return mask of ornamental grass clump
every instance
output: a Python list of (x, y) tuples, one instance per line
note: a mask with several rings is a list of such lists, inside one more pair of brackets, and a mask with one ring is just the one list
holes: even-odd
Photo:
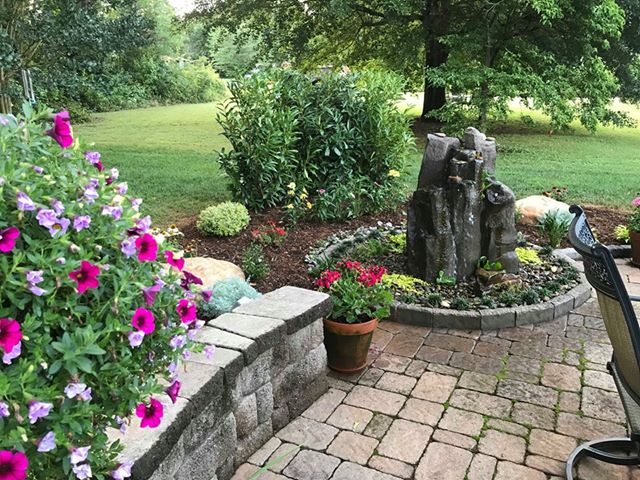
[(165, 251), (150, 233), (151, 219), (140, 214), (141, 199), (130, 195), (126, 183), (119, 181), (117, 168), (108, 169), (98, 152), (87, 152), (73, 135), (68, 115), (62, 113), (52, 119), (49, 111), (34, 111), (27, 105), (21, 117), (0, 116), (0, 358), (0, 478), (48, 480), (98, 478), (122, 479), (131, 476), (131, 462), (116, 460), (121, 446), (106, 439), (107, 426), (124, 431), (131, 422), (148, 429), (162, 424), (164, 413), (179, 394), (178, 363), (192, 351), (200, 351), (191, 340), (203, 323), (196, 319), (197, 296), (191, 289), (198, 278), (181, 270), (185, 264), (171, 252)]
[(333, 308), (329, 318), (338, 322), (347, 323), (363, 323), (375, 319), (382, 320), (389, 317), (391, 312), (390, 308), (393, 301), (393, 295), (388, 287), (383, 284), (382, 279), (386, 272), (384, 267), (377, 265), (366, 267), (355, 261), (346, 261), (337, 263), (335, 269), (324, 270), (315, 281), (315, 285), (321, 290), (330, 294), (333, 304)]

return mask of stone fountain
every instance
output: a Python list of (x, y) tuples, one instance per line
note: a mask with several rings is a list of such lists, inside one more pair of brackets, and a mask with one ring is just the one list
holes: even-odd
[(429, 134), (419, 176), (418, 186), (410, 202), (408, 211), (407, 250), (409, 274), (433, 283), (440, 272), (459, 281), (469, 280), (474, 276), (478, 259), (484, 255), (490, 261), (499, 261), (508, 274), (518, 274), (519, 262), (515, 252), (517, 231), (515, 225), (515, 197), (511, 189), (494, 178), (497, 153), (495, 140), (471, 127), (466, 129), (463, 141), (441, 133)]

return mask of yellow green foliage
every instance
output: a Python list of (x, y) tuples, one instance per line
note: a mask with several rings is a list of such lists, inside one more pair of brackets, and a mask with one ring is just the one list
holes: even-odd
[(386, 286), (403, 292), (416, 294), (420, 293), (416, 287), (419, 285), (426, 286), (429, 284), (422, 280), (409, 275), (395, 274), (385, 274), (382, 278), (382, 283)]
[(538, 253), (534, 249), (528, 248), (517, 247), (515, 250), (517, 256), (520, 262), (524, 264), (530, 264), (537, 265), (542, 264), (542, 260), (539, 258)]
[(617, 225), (614, 230), (614, 234), (616, 239), (623, 242), (628, 243), (630, 239), (630, 232), (628, 227), (624, 225)]
[(403, 234), (390, 234), (385, 237), (385, 241), (388, 245), (389, 252), (400, 254), (404, 253), (406, 249), (406, 234), (402, 233)]

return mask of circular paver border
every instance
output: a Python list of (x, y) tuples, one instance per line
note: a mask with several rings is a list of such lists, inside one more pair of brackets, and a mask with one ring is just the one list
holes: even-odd
[[(531, 305), (481, 310), (470, 310), (466, 311), (449, 309), (425, 307), (398, 302), (394, 304), (391, 320), (402, 323), (427, 327), (473, 330), (492, 330), (548, 322), (566, 315), (571, 311), (579, 307), (591, 297), (592, 288), (581, 273), (579, 285), (561, 295), (554, 297), (550, 301)], [(562, 252), (556, 251), (556, 255), (564, 260), (575, 268), (579, 269), (577, 263)]]

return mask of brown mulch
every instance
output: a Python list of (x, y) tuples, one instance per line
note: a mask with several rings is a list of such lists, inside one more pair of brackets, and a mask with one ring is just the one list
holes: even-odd
[[(321, 223), (301, 220), (295, 227), (287, 228), (288, 234), (282, 246), (265, 246), (265, 253), (271, 270), (266, 278), (256, 283), (256, 288), (263, 293), (287, 285), (309, 288), (311, 284), (304, 258), (317, 243), (340, 231), (351, 231), (363, 226), (373, 226), (379, 221), (400, 224), (405, 221), (405, 205), (395, 211), (346, 221)], [(194, 256), (206, 256), (229, 261), (241, 266), (244, 251), (252, 242), (251, 230), (267, 224), (269, 220), (278, 221), (282, 216), (280, 209), (272, 209), (267, 211), (253, 214), (249, 226), (239, 235), (227, 238), (203, 236), (196, 228), (194, 221), (180, 227), (184, 234), (183, 246)], [(613, 235), (613, 230), (617, 225), (625, 223), (627, 214), (615, 209), (590, 205), (584, 207), (591, 224), (596, 230), (600, 241), (605, 244), (618, 244)], [(519, 225), (518, 227), (527, 237), (530, 242), (538, 244), (543, 243), (542, 238), (534, 226)], [(566, 247), (571, 246), (565, 241), (562, 246)]]

